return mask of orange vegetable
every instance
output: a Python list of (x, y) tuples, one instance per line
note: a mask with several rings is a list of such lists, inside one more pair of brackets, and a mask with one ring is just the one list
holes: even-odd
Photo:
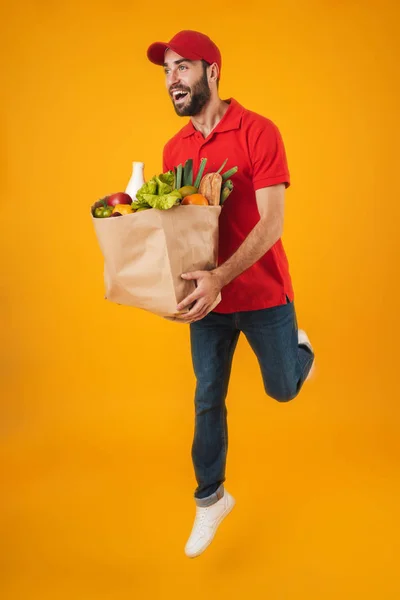
[(134, 212), (130, 204), (118, 204), (114, 206), (113, 213), (119, 213), (122, 215), (130, 214)]
[(192, 194), (187, 196), (182, 200), (181, 204), (184, 205), (204, 205), (208, 206), (209, 204), (207, 199), (201, 194), (196, 193), (198, 194)]

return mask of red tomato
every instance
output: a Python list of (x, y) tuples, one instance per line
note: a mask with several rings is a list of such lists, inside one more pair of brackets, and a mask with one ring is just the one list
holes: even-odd
[(127, 194), (123, 192), (119, 192), (113, 194), (109, 196), (107, 200), (107, 204), (110, 206), (115, 206), (119, 204), (129, 204), (133, 203), (131, 197)]

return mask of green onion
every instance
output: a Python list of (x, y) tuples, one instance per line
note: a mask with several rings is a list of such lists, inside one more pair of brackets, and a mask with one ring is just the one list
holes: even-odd
[(194, 187), (198, 189), (200, 185), (200, 184), (203, 174), (207, 162), (207, 158), (202, 158), (201, 161), (199, 169), (194, 185)]
[(223, 164), (222, 164), (220, 168), (217, 172), (218, 173), (220, 173), (225, 166), (228, 160), (229, 159), (226, 159)]
[(220, 203), (222, 205), (226, 199), (233, 190), (233, 184), (231, 180), (230, 179), (223, 183), (221, 188)]
[(231, 194), (232, 190), (227, 187), (224, 187), (222, 191), (221, 197), (220, 204), (223, 205), (228, 196)]
[(179, 164), (177, 167), (177, 172), (176, 185), (176, 189), (180, 189), (178, 188), (182, 187), (182, 164)]
[(222, 184), (220, 196), (220, 204), (222, 205), (233, 189), (233, 184), (231, 180), (228, 180)]
[(183, 186), (188, 186), (186, 185), (192, 186), (193, 180), (193, 159), (188, 159), (185, 164), (184, 168), (183, 181)]
[(238, 171), (238, 168), (239, 167), (235, 166), (228, 171), (223, 174), (222, 173), (222, 178), (224, 181), (228, 179)]

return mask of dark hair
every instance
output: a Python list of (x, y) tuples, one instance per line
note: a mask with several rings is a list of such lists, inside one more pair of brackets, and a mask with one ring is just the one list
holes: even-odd
[[(211, 66), (211, 63), (209, 63), (203, 59), (201, 59), (202, 65), (203, 65), (203, 69), (204, 73), (206, 73), (207, 67)], [(220, 80), (218, 76), (217, 83), (217, 89), (219, 88), (219, 84)]]

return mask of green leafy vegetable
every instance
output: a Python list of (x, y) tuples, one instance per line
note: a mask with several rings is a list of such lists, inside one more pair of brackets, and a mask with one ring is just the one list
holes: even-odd
[[(173, 190), (174, 182), (174, 171), (172, 170), (154, 177), (143, 185), (138, 191), (136, 195), (136, 201), (132, 203), (133, 208), (169, 208), (177, 201), (177, 195), (174, 196), (174, 201), (166, 199)], [(156, 201), (155, 198), (160, 198), (163, 200)]]
[(137, 200), (140, 201), (143, 199), (143, 195), (146, 194), (156, 194), (157, 192), (157, 183), (154, 177), (152, 179), (145, 183), (138, 191), (136, 195)]
[(172, 185), (169, 184), (161, 180), (161, 176), (157, 177), (156, 175), (155, 179), (157, 183), (157, 195), (165, 195), (169, 194), (172, 190), (173, 189)]
[(141, 194), (139, 198), (131, 204), (132, 209), (136, 210), (137, 209), (151, 208), (151, 207), (148, 202), (144, 199), (144, 195), (148, 196), (147, 195), (149, 194)]
[(171, 170), (167, 172), (160, 175), (159, 174), (159, 179), (164, 183), (170, 185), (173, 189), (174, 181), (174, 172), (175, 171)]
[(144, 194), (143, 198), (147, 203), (150, 207), (163, 210), (172, 208), (175, 204), (179, 204), (180, 200), (180, 195), (178, 196), (173, 193), (165, 195), (159, 195), (161, 196), (156, 195)]
[(182, 196), (179, 190), (175, 189), (168, 195), (173, 195), (180, 199), (182, 199)]

